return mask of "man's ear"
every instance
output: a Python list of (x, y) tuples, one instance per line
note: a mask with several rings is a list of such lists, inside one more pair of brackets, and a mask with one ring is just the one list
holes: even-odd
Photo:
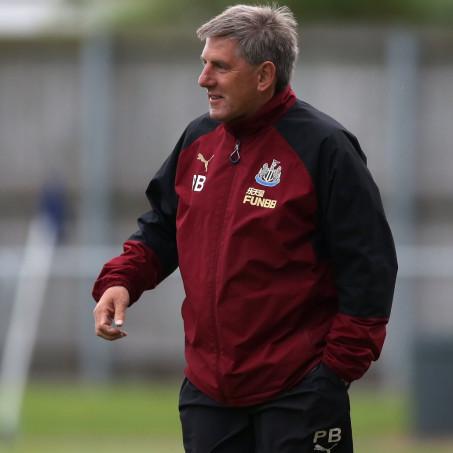
[(270, 61), (264, 61), (260, 66), (258, 70), (258, 90), (263, 92), (267, 90), (271, 87), (276, 84), (276, 68), (274, 64)]

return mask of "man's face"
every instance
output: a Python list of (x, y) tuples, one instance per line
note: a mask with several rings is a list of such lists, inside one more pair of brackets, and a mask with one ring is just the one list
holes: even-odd
[(237, 41), (233, 39), (218, 37), (207, 38), (201, 57), (204, 67), (198, 79), (199, 85), (207, 90), (209, 105), (209, 114), (212, 119), (224, 122), (228, 122), (249, 117), (254, 114), (259, 107), (261, 101), (257, 87), (259, 78), (257, 67), (249, 64), (244, 58), (240, 56)]

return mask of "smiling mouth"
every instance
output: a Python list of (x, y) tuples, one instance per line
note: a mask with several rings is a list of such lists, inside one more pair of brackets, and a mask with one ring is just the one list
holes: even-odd
[(208, 95), (209, 101), (217, 101), (223, 99), (223, 96), (210, 94)]

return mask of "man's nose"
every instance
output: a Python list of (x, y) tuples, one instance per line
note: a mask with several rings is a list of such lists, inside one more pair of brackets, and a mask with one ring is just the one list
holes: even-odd
[(205, 65), (202, 71), (199, 76), (198, 80), (198, 84), (202, 87), (204, 88), (213, 86), (215, 82), (212, 77), (207, 65)]

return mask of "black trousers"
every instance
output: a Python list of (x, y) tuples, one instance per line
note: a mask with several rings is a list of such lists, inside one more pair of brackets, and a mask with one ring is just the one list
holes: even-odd
[(224, 406), (214, 401), (198, 390), (192, 383), (185, 379), (181, 388), (179, 408), (182, 426), (184, 446), (186, 453), (309, 453), (317, 452), (353, 453), (349, 400), (346, 386), (333, 372), (324, 365), (320, 365), (309, 374), (299, 385), (271, 400), (255, 406), (237, 408)]

